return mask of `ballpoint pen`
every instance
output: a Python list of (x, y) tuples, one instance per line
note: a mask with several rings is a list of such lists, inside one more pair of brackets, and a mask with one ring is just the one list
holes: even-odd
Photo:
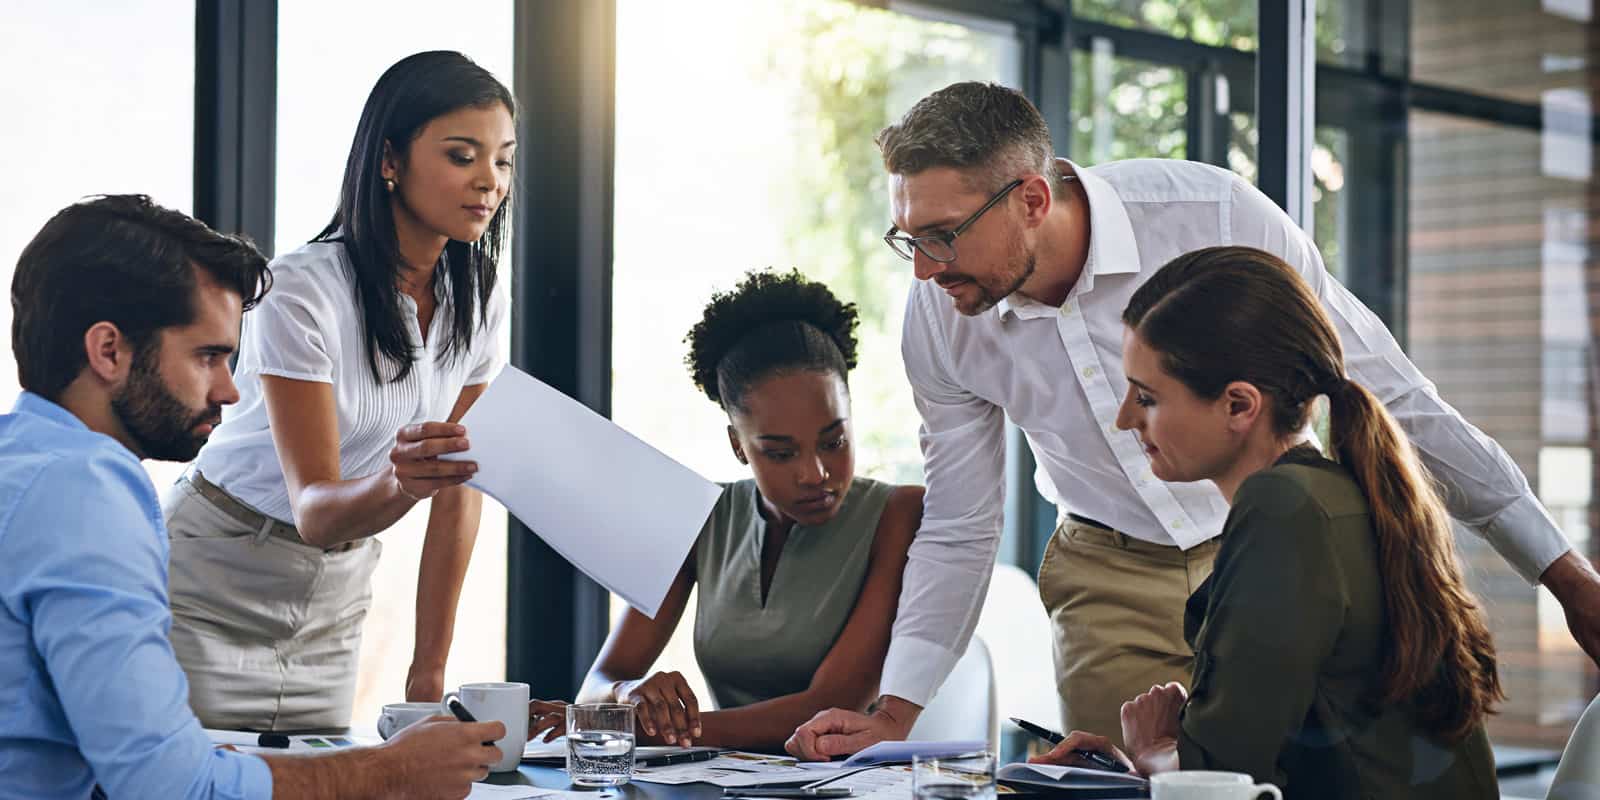
[[(1098, 751), (1080, 748), (1072, 751), (1077, 755), (1104, 770), (1115, 772), (1124, 773), (1128, 771), (1126, 766), (1112, 757)], [(1066, 738), (1063, 735), (1038, 725), (1019, 718), (1011, 717), (1010, 721), (1025, 731), (1046, 741), (1052, 745), (1057, 745)]]

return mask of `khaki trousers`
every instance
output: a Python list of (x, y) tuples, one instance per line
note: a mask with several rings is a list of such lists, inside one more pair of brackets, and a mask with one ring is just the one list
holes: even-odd
[(1183, 636), (1184, 607), (1189, 596), (1209, 575), (1219, 545), (1215, 538), (1185, 551), (1176, 547), (1153, 544), (1067, 518), (1059, 524), (1045, 552), (1038, 577), (1040, 596), (1053, 623), (1056, 676), (1064, 731), (1082, 730), (1106, 736), (1121, 747), (1120, 705), (1155, 685), (1173, 681), (1190, 684), (1193, 655)]
[(169, 591), (173, 622), (169, 640), (189, 680), (191, 708), (206, 727), (269, 731), (346, 727), (353, 707), (362, 626), (371, 601), (371, 577), (382, 549), (375, 537), (360, 540), (348, 549), (328, 551), (266, 533), (225, 512), (184, 477), (166, 492), (161, 501), (170, 539)]

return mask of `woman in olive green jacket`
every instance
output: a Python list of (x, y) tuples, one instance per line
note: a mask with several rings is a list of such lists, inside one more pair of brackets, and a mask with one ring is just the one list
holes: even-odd
[[(1294, 271), (1275, 256), (1250, 248), (1220, 247), (1189, 253), (1170, 262), (1134, 294), (1125, 312), (1124, 361), (1129, 384), (1118, 426), (1138, 432), (1157, 477), (1167, 481), (1212, 480), (1231, 504), (1213, 574), (1188, 601), (1185, 633), (1196, 655), (1191, 690), (1172, 682), (1123, 704), (1124, 761), (1146, 774), (1179, 769), (1232, 770), (1279, 785), (1292, 798), (1494, 798), (1499, 794), (1482, 721), (1502, 695), (1486, 621), (1462, 579), (1445, 510), (1403, 432), (1372, 393), (1346, 378), (1340, 341), (1313, 294)], [(1320, 454), (1308, 429), (1314, 400), (1328, 397), (1332, 460)], [(1042, 760), (1071, 764), (1076, 747), (1112, 750), (1103, 738), (1077, 731)]]

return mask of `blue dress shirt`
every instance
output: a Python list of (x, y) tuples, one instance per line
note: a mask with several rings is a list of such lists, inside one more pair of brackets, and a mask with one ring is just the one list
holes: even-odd
[(35, 394), (23, 393), (10, 415), (0, 416), (0, 799), (88, 798), (97, 783), (112, 798), (271, 798), (270, 768), (258, 757), (215, 749), (188, 706), (188, 682), (168, 642), (170, 619), (167, 591), (168, 542), (155, 490), (135, 455), (111, 437), (91, 431), (71, 412)]

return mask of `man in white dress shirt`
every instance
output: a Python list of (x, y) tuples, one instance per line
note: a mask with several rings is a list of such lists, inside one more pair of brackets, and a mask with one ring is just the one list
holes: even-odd
[(1227, 505), (1212, 483), (1168, 484), (1155, 478), (1135, 433), (1116, 430), (1115, 415), (1128, 385), (1121, 366), (1122, 312), (1131, 293), (1170, 258), (1201, 247), (1234, 244), (1269, 250), (1300, 269), (1339, 328), (1351, 376), (1386, 402), (1443, 486), (1452, 515), (1486, 539), (1525, 580), (1547, 586), (1565, 608), (1572, 632), (1590, 657), (1600, 659), (1600, 576), (1563, 536), (1506, 452), (1444, 402), (1376, 317), (1328, 274), (1311, 238), (1247, 181), (1208, 164), (1141, 159), (1086, 168), (1056, 158), (1042, 116), (1020, 92), (991, 84), (959, 83), (933, 93), (878, 136), (892, 190), (889, 245), (915, 266), (904, 322), (902, 352), (919, 411), (927, 490), (923, 520), (910, 554), (878, 702), (869, 714), (831, 709), (800, 728), (788, 745), (798, 756), (827, 757), (905, 735), (966, 647), (976, 625), (1002, 531), (1006, 417), (1022, 428), (1039, 465), (1035, 483), (1061, 514), (1040, 569), (1040, 593), (1054, 624), (1056, 672), (1065, 726), (1120, 738), (1119, 705), (1157, 683), (1190, 681), (1192, 655), (1182, 637), (1185, 598), (1209, 575)]

